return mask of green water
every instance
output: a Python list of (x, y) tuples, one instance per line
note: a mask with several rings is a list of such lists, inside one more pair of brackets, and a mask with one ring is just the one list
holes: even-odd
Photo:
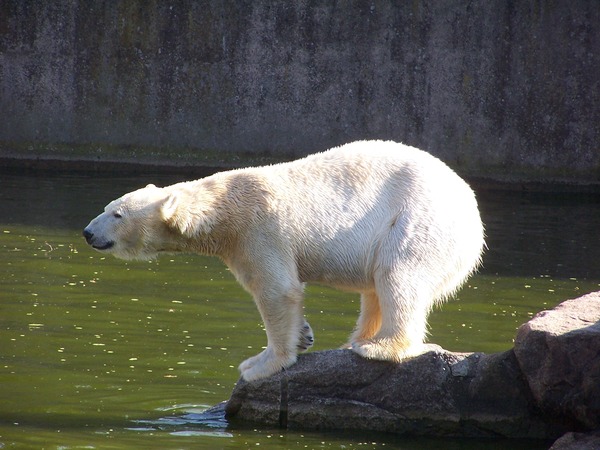
[[(249, 295), (240, 288), (226, 268), (216, 259), (192, 255), (165, 256), (154, 262), (126, 263), (90, 250), (81, 237), (81, 229), (114, 197), (150, 182), (162, 185), (180, 181), (182, 177), (149, 175), (135, 177), (20, 175), (0, 172), (0, 448), (328, 448), (381, 447), (411, 449), (546, 448), (548, 443), (537, 442), (416, 439), (378, 434), (288, 432), (263, 428), (231, 429), (222, 418), (202, 415), (206, 408), (227, 399), (238, 377), (237, 364), (260, 351), (267, 344), (258, 313)], [(431, 314), (431, 340), (452, 351), (502, 351), (511, 348), (516, 328), (540, 310), (554, 307), (559, 302), (600, 288), (600, 251), (597, 236), (600, 225), (599, 196), (507, 193), (484, 191), (479, 196), (489, 244), (482, 273), (472, 278), (456, 298)], [(307, 291), (306, 314), (316, 334), (315, 350), (339, 347), (350, 334), (358, 313), (358, 297), (313, 285)]]

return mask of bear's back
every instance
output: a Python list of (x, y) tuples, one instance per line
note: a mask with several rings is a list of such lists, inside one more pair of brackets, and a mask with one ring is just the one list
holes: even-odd
[[(303, 255), (298, 260), (304, 274), (303, 279), (331, 283), (333, 279), (340, 276), (339, 263), (346, 260), (344, 271), (355, 281), (368, 279), (374, 251), (393, 226), (403, 229), (401, 235), (406, 237), (405, 243), (397, 242), (397, 249), (407, 245), (417, 252), (426, 248), (430, 259), (441, 262), (460, 245), (464, 245), (465, 258), (471, 260), (479, 256), (483, 241), (483, 230), (474, 194), (470, 187), (443, 162), (423, 151), (397, 143), (380, 141), (358, 141), (288, 163), (256, 169), (270, 187), (272, 197), (270, 213), (275, 217), (282, 235), (286, 236), (296, 255)], [(328, 274), (332, 268), (336, 268), (333, 274)]]

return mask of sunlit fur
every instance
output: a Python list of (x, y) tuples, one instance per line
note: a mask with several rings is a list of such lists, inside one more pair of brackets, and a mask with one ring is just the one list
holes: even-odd
[(474, 194), (467, 184), (442, 162), (425, 152), (393, 142), (360, 141), (289, 163), (223, 172), (203, 179), (160, 188), (150, 185), (112, 202), (86, 229), (90, 244), (123, 259), (148, 259), (165, 252), (191, 252), (218, 256), (227, 264), (240, 283), (252, 294), (265, 324), (268, 342), (266, 350), (242, 363), (240, 369), (244, 378), (250, 381), (268, 376), (295, 363), (298, 350), (312, 345), (312, 331), (303, 318), (303, 290), (305, 282), (322, 283), (361, 294), (361, 312), (348, 346), (366, 358), (399, 361), (422, 352), (427, 329), (427, 316), (433, 306), (451, 296), (478, 266), (484, 244), (484, 233)]

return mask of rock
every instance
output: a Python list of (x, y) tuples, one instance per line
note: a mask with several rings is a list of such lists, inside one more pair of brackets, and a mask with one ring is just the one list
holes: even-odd
[(600, 293), (596, 292), (561, 304), (552, 310), (539, 313), (531, 320), (519, 328), (515, 344), (515, 353), (519, 364), (539, 408), (547, 415), (549, 420), (568, 426), (572, 430), (592, 430), (600, 427)]
[(549, 450), (587, 450), (600, 449), (600, 431), (597, 432), (589, 433), (575, 433), (571, 432), (566, 434), (555, 442)]
[[(568, 432), (600, 430), (600, 292), (564, 302), (552, 310), (542, 312), (519, 328), (514, 349), (503, 353), (493, 354), (448, 352), (437, 346), (431, 346), (428, 352), (399, 364), (364, 359), (349, 350), (332, 350), (301, 355), (294, 366), (269, 378), (250, 383), (239, 380), (225, 409), (229, 422), (244, 421), (296, 429), (336, 429), (367, 430), (433, 436), (488, 437), (509, 437), (555, 439)], [(555, 443), (556, 448), (576, 448), (577, 443), (583, 443), (579, 448), (600, 448), (597, 444), (588, 444), (588, 439), (599, 439), (597, 434), (568, 434)]]
[(550, 433), (528, 402), (528, 389), (521, 376), (513, 351), (491, 355), (476, 353), (467, 354), (447, 352), (436, 346), (436, 349), (400, 364), (363, 359), (349, 350), (332, 350), (301, 355), (297, 363), (289, 369), (270, 378), (250, 383), (241, 380), (237, 385), (226, 407), (228, 420), (257, 422), (294, 429), (347, 429), (381, 431), (433, 436), (497, 436), (546, 437)]

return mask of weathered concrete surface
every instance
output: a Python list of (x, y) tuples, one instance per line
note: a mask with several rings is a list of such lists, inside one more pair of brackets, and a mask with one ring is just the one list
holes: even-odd
[(151, 2), (5, 0), (0, 3), (0, 158), (27, 158), (141, 162), (187, 165), (240, 165), (262, 158), (291, 158), (357, 139), (380, 138), (401, 141), (428, 150), (465, 175), (504, 179), (563, 180), (578, 183), (600, 182), (600, 2), (580, 0), (546, 2), (454, 1), (427, 0), (404, 2), (250, 0)]
[(381, 431), (431, 436), (557, 438), (565, 433), (600, 430), (599, 404), (600, 400), (600, 292), (562, 303), (553, 310), (541, 313), (520, 328), (514, 349), (500, 354), (464, 353), (450, 353), (434, 345), (429, 352), (399, 364), (363, 359), (349, 350), (333, 350), (302, 355), (294, 366), (270, 378), (250, 383), (239, 380), (225, 408), (229, 422), (247, 421), (296, 429), (347, 429)]

